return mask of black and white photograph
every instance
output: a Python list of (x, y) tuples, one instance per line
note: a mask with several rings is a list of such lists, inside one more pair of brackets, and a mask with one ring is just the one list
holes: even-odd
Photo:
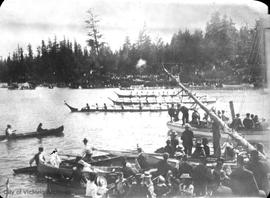
[(268, 6), (260, 1), (250, 0), (135, 0), (2, 0), (0, 6), (0, 198), (84, 198), (157, 198), (198, 197), (270, 197), (270, 18)]

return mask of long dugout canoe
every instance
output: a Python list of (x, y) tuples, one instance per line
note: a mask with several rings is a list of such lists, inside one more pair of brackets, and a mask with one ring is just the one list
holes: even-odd
[(71, 111), (72, 112), (81, 112), (85, 113), (96, 112), (114, 112), (118, 113), (125, 112), (157, 112), (168, 111), (168, 108), (160, 107), (151, 108), (147, 107), (139, 108), (130, 108), (132, 107), (126, 108), (117, 107), (115, 108), (106, 108), (108, 109), (103, 108), (81, 109), (80, 109), (73, 107), (66, 103), (65, 104)]
[(0, 141), (7, 140), (5, 139), (10, 140), (22, 139), (29, 138), (34, 138), (32, 137), (40, 138), (48, 136), (58, 136), (63, 135), (64, 126), (60, 126), (60, 127), (52, 129), (44, 129), (44, 131), (42, 132), (35, 132), (17, 133), (7, 137), (5, 135), (1, 135), (0, 137)]

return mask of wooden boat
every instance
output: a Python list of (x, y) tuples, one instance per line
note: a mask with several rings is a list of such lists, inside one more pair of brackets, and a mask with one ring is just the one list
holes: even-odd
[[(156, 167), (157, 164), (163, 159), (163, 155), (158, 153), (145, 153), (145, 152), (142, 154), (145, 159), (147, 163), (150, 167)], [(101, 150), (99, 151), (110, 153), (114, 155), (115, 155), (130, 159), (135, 159), (137, 158), (139, 154), (137, 150), (124, 151), (106, 150)], [(173, 168), (178, 168), (179, 164), (179, 160), (174, 159), (170, 158), (169, 157), (168, 162)]]
[(247, 89), (254, 88), (254, 85), (252, 84), (222, 84), (222, 88), (227, 89)]
[[(61, 166), (58, 168), (53, 166), (49, 164), (41, 164), (41, 163), (37, 166), (37, 170), (40, 175), (55, 177), (72, 177), (73, 171), (73, 166)], [(92, 164), (90, 168), (91, 172), (95, 172), (98, 176), (106, 176), (106, 175), (116, 171), (116, 172), (121, 170), (121, 167), (119, 166), (94, 166)]]
[(53, 129), (47, 129), (42, 132), (33, 132), (21, 133), (17, 133), (8, 137), (4, 136), (6, 135), (1, 135), (0, 137), (0, 141), (7, 139), (8, 140), (22, 139), (29, 138), (34, 138), (32, 137), (40, 138), (48, 136), (59, 136), (63, 135), (64, 126), (60, 126), (60, 127)]
[[(56, 179), (48, 179), (47, 182), (47, 193), (50, 194), (55, 194), (60, 195), (58, 194), (63, 194), (68, 195), (66, 194), (79, 195), (85, 195), (86, 191), (86, 187), (81, 185), (79, 185), (79, 186), (73, 183), (69, 180), (63, 179), (54, 180)], [(99, 195), (106, 193), (108, 189), (108, 183), (111, 187), (111, 184), (114, 184), (117, 179), (117, 174), (115, 173), (108, 173), (103, 176), (98, 173), (97, 172), (97, 177), (95, 181), (96, 185), (97, 184), (98, 189), (98, 194), (101, 194)]]
[[(137, 92), (133, 91), (133, 92), (131, 91), (127, 94), (123, 93), (114, 92), (118, 97), (119, 98), (132, 98), (137, 97), (141, 98), (146, 97), (144, 98), (153, 97), (174, 97), (179, 95), (182, 91), (178, 91), (168, 92), (170, 91), (154, 92), (155, 91), (150, 92), (146, 91), (148, 92), (143, 91), (145, 92), (135, 91)], [(183, 96), (182, 93), (181, 96)]]
[[(116, 100), (109, 98), (107, 99), (111, 100), (115, 105), (151, 105), (164, 104), (168, 105), (181, 103), (182, 104), (196, 104), (192, 100), (179, 98), (172, 100), (164, 100), (164, 98), (160, 101), (156, 100), (152, 100), (150, 101), (146, 99), (144, 100), (129, 101), (121, 100)], [(206, 99), (206, 98), (202, 100), (202, 103), (208, 104), (212, 104), (216, 102), (216, 99), (212, 98), (213, 99)]]
[[(266, 128), (265, 129), (257, 130), (241, 130), (237, 132), (247, 140), (253, 142), (265, 142), (270, 140), (270, 135), (269, 137), (270, 131), (270, 130)], [(211, 137), (212, 139), (212, 134), (211, 129), (207, 127), (203, 128), (192, 127), (192, 130), (196, 136), (197, 135), (204, 137)], [(181, 123), (175, 122), (167, 122), (167, 124), (168, 128), (176, 132), (180, 135), (184, 130), (184, 128)], [(228, 135), (224, 133), (221, 133), (221, 137), (224, 139), (228, 139)]]
[(137, 108), (130, 107), (126, 108), (123, 107), (123, 108), (116, 106), (118, 107), (112, 108), (106, 108), (108, 109), (100, 108), (86, 109), (82, 108), (82, 109), (75, 108), (71, 106), (65, 102), (65, 104), (71, 111), (72, 112), (81, 112), (85, 113), (96, 112), (110, 112), (114, 113), (131, 112), (157, 112), (166, 111), (168, 110), (167, 107), (160, 107), (160, 106), (153, 108), (155, 107), (144, 107), (140, 109), (139, 107)]
[[(93, 161), (88, 163), (94, 166), (110, 166), (114, 167), (117, 166), (121, 166), (122, 160), (123, 162), (123, 157), (118, 156), (111, 154), (103, 154), (105, 155), (100, 155), (92, 157)], [(71, 169), (69, 168), (76, 165), (75, 160), (74, 158), (72, 159), (63, 160), (63, 161), (60, 166), (60, 167), (64, 169), (57, 170), (48, 166), (43, 166), (39, 167), (39, 168), (42, 174), (43, 173), (47, 174), (48, 173), (46, 172), (55, 174), (59, 173), (63, 173), (66, 174), (66, 171), (68, 175), (69, 171), (65, 169)], [(25, 167), (23, 168), (13, 169), (13, 170), (15, 174), (35, 174), (39, 171), (38, 170), (37, 166), (33, 166), (29, 167)], [(72, 154), (72, 157), (77, 157), (78, 156), (73, 156)], [(67, 156), (71, 156), (69, 155), (64, 155)]]

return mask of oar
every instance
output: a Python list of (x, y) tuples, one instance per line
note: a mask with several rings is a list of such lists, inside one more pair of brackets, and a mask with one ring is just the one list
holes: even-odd
[(70, 154), (60, 153), (57, 155), (61, 156), (74, 157), (82, 157), (80, 155)]

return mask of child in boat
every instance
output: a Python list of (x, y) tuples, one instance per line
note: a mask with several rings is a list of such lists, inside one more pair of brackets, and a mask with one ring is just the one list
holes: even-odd
[(61, 161), (61, 160), (58, 154), (58, 149), (57, 151), (56, 147), (50, 155), (50, 161), (49, 161), (51, 165), (53, 165), (55, 167), (59, 168)]

